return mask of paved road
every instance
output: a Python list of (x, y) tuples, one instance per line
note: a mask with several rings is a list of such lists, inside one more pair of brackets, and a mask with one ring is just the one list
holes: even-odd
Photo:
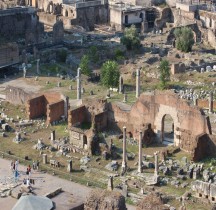
[[(65, 191), (68, 192), (73, 195), (74, 199), (80, 200), (84, 201), (92, 189), (89, 187), (81, 185), (77, 183), (71, 182), (48, 174), (35, 171), (33, 171), (31, 177), (35, 179), (34, 192), (38, 195), (43, 195), (60, 187)], [(10, 161), (5, 159), (0, 159), (0, 188), (2, 188), (7, 181), (7, 183), (11, 182), (12, 178), (12, 173), (10, 169)], [(0, 203), (1, 209), (7, 210), (11, 210), (12, 206), (13, 207), (17, 200), (11, 197), (8, 197), (4, 198), (0, 198)], [(26, 167), (19, 164), (18, 169), (20, 172), (20, 183), (26, 177), (25, 170), (26, 172)], [(128, 204), (128, 210), (135, 210), (135, 206), (129, 206)]]

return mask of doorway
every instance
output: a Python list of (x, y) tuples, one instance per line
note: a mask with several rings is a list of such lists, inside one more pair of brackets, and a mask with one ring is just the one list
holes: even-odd
[(165, 114), (162, 119), (162, 126), (161, 124), (162, 128), (161, 130), (162, 134), (162, 139), (161, 139), (163, 144), (169, 145), (173, 145), (174, 143), (174, 125), (175, 127), (173, 119), (169, 114)]

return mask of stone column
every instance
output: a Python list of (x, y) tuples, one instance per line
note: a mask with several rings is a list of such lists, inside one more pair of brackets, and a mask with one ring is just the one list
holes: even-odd
[(136, 72), (136, 98), (138, 98), (140, 94), (140, 69), (137, 69)]
[(39, 65), (40, 59), (37, 59), (37, 68), (36, 66), (37, 70), (37, 74), (40, 74), (40, 69)]
[(140, 133), (139, 138), (139, 157), (138, 168), (138, 172), (141, 173), (142, 173), (142, 131), (140, 131), (139, 135)]
[(66, 120), (68, 117), (69, 103), (69, 97), (67, 96), (62, 95), (61, 97), (64, 101), (64, 116)]
[(67, 170), (68, 172), (72, 172), (72, 160), (69, 160), (68, 163)]
[(51, 131), (51, 141), (54, 141), (55, 139), (55, 130)]
[(122, 76), (120, 76), (119, 81), (119, 93), (123, 93), (123, 80)]
[(109, 176), (108, 181), (107, 189), (108, 191), (112, 191), (113, 189), (113, 176)]
[(81, 68), (78, 68), (77, 73), (77, 99), (81, 99)]
[(43, 164), (47, 164), (47, 154), (43, 154)]
[(156, 152), (154, 153), (155, 157), (155, 170), (154, 174), (157, 178), (158, 174), (158, 152)]
[(124, 96), (123, 102), (126, 103), (127, 101), (127, 93), (125, 93)]
[(212, 113), (213, 111), (213, 92), (210, 92), (209, 95), (209, 113)]
[(193, 98), (194, 106), (197, 106), (198, 104), (198, 99), (195, 97)]
[(125, 172), (126, 170), (127, 165), (126, 160), (126, 128), (124, 125), (123, 130), (123, 154), (122, 167), (122, 171)]
[(27, 74), (26, 66), (24, 66), (23, 69), (23, 77), (26, 78), (26, 72)]

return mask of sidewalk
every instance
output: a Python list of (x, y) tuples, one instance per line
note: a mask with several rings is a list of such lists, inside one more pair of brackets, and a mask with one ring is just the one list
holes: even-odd
[[(31, 177), (31, 178), (35, 179), (35, 185), (33, 185), (34, 192), (38, 195), (43, 195), (60, 187), (63, 189), (61, 190), (68, 192), (73, 195), (74, 199), (74, 200), (78, 200), (85, 201), (86, 197), (90, 192), (92, 189), (83, 185), (59, 178), (46, 173), (37, 172), (32, 170)], [(10, 161), (5, 159), (0, 159), (0, 187), (2, 187), (2, 184), (5, 183), (5, 180), (9, 181), (8, 177), (9, 178), (12, 178), (12, 172), (10, 169)], [(15, 204), (17, 200), (9, 196), (9, 197), (4, 198), (0, 198), (0, 205), (2, 209), (7, 210), (11, 210), (12, 208)], [(19, 163), (18, 169), (21, 175), (20, 174), (19, 182), (23, 182), (21, 181), (28, 176), (25, 174), (26, 170), (26, 166), (20, 165)], [(129, 210), (135, 210), (134, 206), (127, 205), (128, 209)]]

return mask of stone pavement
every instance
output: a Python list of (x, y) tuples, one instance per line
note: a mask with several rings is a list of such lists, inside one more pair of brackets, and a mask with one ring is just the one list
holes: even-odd
[[(61, 187), (63, 191), (69, 192), (73, 196), (73, 200), (84, 201), (92, 189), (89, 187), (76, 183), (53, 176), (49, 174), (35, 171), (32, 170), (31, 178), (35, 179), (35, 185), (33, 185), (33, 191), (38, 195), (43, 195), (47, 193), (57, 189), (57, 188)], [(4, 187), (6, 183), (8, 184), (12, 182), (13, 182), (13, 178), (11, 169), (10, 168), (10, 161), (5, 159), (0, 159), (0, 188)], [(9, 197), (4, 198), (0, 198), (0, 205), (2, 209), (6, 210), (10, 210), (15, 204), (17, 200), (9, 196)], [(21, 183), (24, 178), (27, 178), (27, 175), (25, 174), (26, 168), (26, 166), (18, 165), (18, 169), (20, 172), (20, 177), (18, 182), (20, 182)], [(135, 208), (136, 207), (127, 205), (128, 209), (129, 210), (135, 210)]]

